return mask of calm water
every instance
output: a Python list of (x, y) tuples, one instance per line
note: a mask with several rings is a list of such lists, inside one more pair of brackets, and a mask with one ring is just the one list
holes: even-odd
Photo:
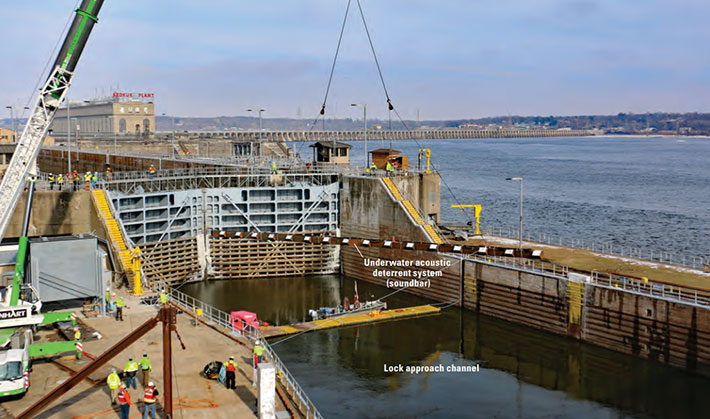
[[(543, 418), (564, 417), (587, 418), (647, 417), (670, 418), (708, 417), (706, 399), (710, 389), (709, 379), (477, 314), (449, 308), (438, 316), (300, 335), (278, 343), (274, 347), (326, 418)], [(467, 221), (447, 205), (457, 202), (483, 204), (483, 225), (517, 228), (519, 184), (505, 181), (504, 177), (525, 177), (525, 229), (591, 241), (606, 241), (621, 245), (702, 256), (710, 255), (710, 164), (710, 139), (623, 138), (557, 138), (421, 142), (432, 150), (433, 157), (454, 195), (442, 184), (442, 219), (449, 221)], [(242, 309), (256, 311), (263, 320), (279, 324), (305, 320), (307, 309), (336, 304), (346, 295), (352, 300), (353, 282), (346, 278), (330, 277), (215, 282), (185, 286), (184, 290), (227, 311)], [(458, 374), (436, 373), (414, 375), (383, 372), (383, 365), (439, 365), (482, 365), (479, 373)], [(400, 292), (386, 299), (391, 308), (430, 302)], [(416, 166), (417, 143), (406, 141), (393, 143)], [(390, 291), (360, 282), (360, 294), (381, 297)], [(362, 164), (364, 153), (362, 142), (353, 145), (353, 162)]]
[[(517, 235), (519, 216), (519, 183), (503, 180), (507, 177), (524, 177), (524, 230), (586, 241), (606, 242), (648, 250), (710, 257), (710, 163), (710, 138), (585, 138), (451, 140), (421, 141), (422, 146), (431, 148), (433, 163), (438, 166), (443, 178), (441, 191), (443, 221), (467, 221), (458, 210), (448, 207), (455, 203), (483, 205), (482, 226), (509, 227)], [(413, 141), (395, 141), (392, 146), (410, 157), (410, 166), (416, 167), (418, 145)], [(361, 165), (364, 159), (363, 143), (354, 143), (352, 154), (354, 163)], [(367, 143), (370, 149), (381, 146), (381, 142)]]
[[(701, 377), (525, 327), (454, 308), (447, 308), (441, 315), (344, 329), (335, 329), (271, 341), (279, 355), (326, 418), (554, 418), (558, 417), (597, 418), (644, 417), (675, 418), (707, 417), (707, 395), (710, 390), (710, 379)], [(261, 280), (222, 281), (184, 286), (183, 290), (228, 311), (243, 309), (257, 312), (260, 318), (271, 323), (282, 324), (303, 320), (309, 308), (337, 304), (346, 294), (352, 301), (353, 281), (339, 276)], [(481, 365), (480, 373), (422, 373), (418, 375), (385, 373), (383, 365), (439, 365)], [(386, 298), (390, 308), (422, 304), (430, 301), (402, 293)], [(360, 281), (358, 287), (361, 298), (367, 295), (384, 296), (392, 291)]]

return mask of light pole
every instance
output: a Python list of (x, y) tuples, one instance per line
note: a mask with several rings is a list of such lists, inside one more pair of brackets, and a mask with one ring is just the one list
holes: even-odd
[(117, 133), (115, 127), (114, 115), (111, 115), (107, 117), (110, 121), (110, 129), (113, 131), (114, 135), (114, 155), (118, 154), (117, 153)]
[(71, 146), (71, 132), (70, 109), (70, 102), (68, 96), (66, 99), (67, 122), (67, 139), (68, 161), (68, 172), (72, 173)]
[(76, 140), (77, 150), (76, 154), (78, 159), (79, 148), (80, 148), (79, 136), (80, 130), (78, 120), (78, 118), (71, 118), (71, 121), (74, 121), (75, 125), (75, 130), (74, 135)]
[(505, 180), (512, 181), (520, 181), (520, 205), (519, 238), (519, 245), (520, 257), (522, 260), (523, 250), (523, 177), (510, 177)]
[[(265, 112), (265, 109), (247, 109), (247, 112), (258, 112), (259, 116), (259, 133), (258, 142), (261, 143), (262, 129), (262, 112)], [(250, 148), (250, 153), (252, 157), (254, 156), (253, 145), (253, 141)]]
[[(175, 121), (173, 117), (172, 119), (172, 130), (173, 132), (171, 138), (171, 153), (172, 159), (175, 159), (175, 149), (174, 145), (175, 127)], [(166, 115), (166, 113), (161, 113), (161, 116), (165, 117)]]
[(358, 104), (354, 103), (350, 105), (353, 107), (357, 107), (361, 106), (363, 109), (364, 132), (364, 134), (365, 164), (365, 168), (368, 169), (369, 167), (369, 155), (367, 147), (367, 136), (368, 138), (367, 126), (366, 111), (367, 105), (365, 104)]
[[(12, 129), (11, 133), (12, 139), (11, 137), (11, 142), (14, 143), (16, 142), (15, 128), (14, 113), (14, 108), (11, 106), (6, 106), (6, 108), (10, 110), (11, 118), (11, 129)], [(26, 106), (25, 105), (24, 109), (27, 110), (30, 108)]]
[(12, 135), (11, 142), (14, 143), (15, 141), (15, 133), (14, 120), (13, 107), (11, 106), (6, 106), (7, 109), (10, 109), (11, 119), (11, 137)]

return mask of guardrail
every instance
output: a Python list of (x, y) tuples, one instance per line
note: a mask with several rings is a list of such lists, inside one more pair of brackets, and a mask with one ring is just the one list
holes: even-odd
[(597, 286), (616, 289), (621, 289), (625, 291), (657, 298), (661, 298), (669, 301), (693, 305), (706, 309), (710, 309), (710, 292), (673, 285), (654, 282), (647, 279), (628, 277), (621, 275), (592, 271), (589, 282)]
[[(546, 233), (524, 233), (523, 240), (528, 241), (577, 248), (595, 252), (634, 258), (641, 259), (663, 263), (686, 266), (698, 269), (703, 269), (710, 264), (710, 258), (706, 257), (680, 254), (669, 252), (644, 249), (632, 246), (623, 246), (614, 244), (607, 241), (603, 242), (594, 240), (590, 241), (565, 237)], [(484, 232), (489, 235), (494, 235), (517, 239), (519, 236), (518, 230), (513, 228), (499, 227), (487, 227)]]
[(184, 308), (196, 312), (199, 308), (203, 311), (200, 317), (204, 318), (206, 321), (229, 331), (233, 334), (238, 334), (244, 336), (253, 341), (259, 339), (267, 354), (274, 364), (277, 371), (277, 378), (286, 388), (290, 393), (306, 418), (322, 419), (323, 417), (293, 376), (289, 371), (257, 328), (246, 327), (241, 331), (236, 330), (231, 322), (231, 315), (202, 301), (173, 288), (166, 288), (169, 293), (169, 298), (177, 304)]
[(561, 279), (566, 280), (569, 272), (569, 266), (561, 265), (529, 259), (523, 259), (511, 257), (493, 256), (474, 254), (463, 256), (450, 253), (442, 253), (447, 256), (467, 260), (486, 263), (492, 265), (512, 268), (531, 273), (548, 275)]

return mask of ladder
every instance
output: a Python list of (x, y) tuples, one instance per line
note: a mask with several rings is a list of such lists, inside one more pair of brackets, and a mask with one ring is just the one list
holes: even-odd
[(412, 220), (423, 229), (430, 240), (431, 241), (438, 244), (443, 244), (444, 241), (432, 225), (424, 221), (421, 215), (411, 202), (410, 200), (405, 199), (402, 194), (394, 183), (390, 177), (384, 177), (379, 179), (381, 179), (385, 186), (392, 196), (409, 215)]

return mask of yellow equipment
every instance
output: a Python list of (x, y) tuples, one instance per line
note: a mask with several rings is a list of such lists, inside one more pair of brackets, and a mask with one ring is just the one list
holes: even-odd
[(143, 295), (142, 287), (141, 282), (141, 253), (140, 249), (137, 245), (135, 248), (131, 250), (130, 254), (133, 272), (134, 272), (134, 288), (133, 290), (135, 295)]
[(421, 161), (422, 153), (423, 152), (425, 152), (426, 157), (427, 161), (427, 168), (425, 172), (426, 173), (431, 173), (430, 166), (430, 162), (431, 150), (428, 148), (424, 149), (420, 148), (419, 151), (419, 158)]
[(463, 212), (463, 208), (469, 208), (473, 207), (474, 209), (474, 215), (476, 219), (475, 231), (474, 234), (477, 235), (481, 235), (480, 228), (479, 230), (480, 224), (480, 214), (482, 209), (481, 205), (473, 204), (467, 204), (463, 205), (451, 205), (452, 208), (460, 208), (462, 214)]

